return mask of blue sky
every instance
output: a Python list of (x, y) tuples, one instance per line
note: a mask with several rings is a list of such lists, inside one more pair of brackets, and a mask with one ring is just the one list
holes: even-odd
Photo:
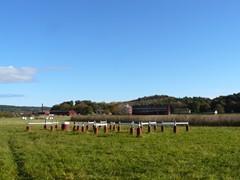
[(149, 95), (167, 95), (177, 97), (187, 97), (199, 96), (213, 98), (223, 95), (227, 95), (240, 92), (240, 73), (239, 69), (240, 65), (240, 1), (236, 0), (109, 0), (22, 0), (0, 0), (0, 104), (13, 105), (41, 106), (42, 103), (48, 106), (71, 100), (90, 100), (98, 102), (112, 102), (130, 100)]

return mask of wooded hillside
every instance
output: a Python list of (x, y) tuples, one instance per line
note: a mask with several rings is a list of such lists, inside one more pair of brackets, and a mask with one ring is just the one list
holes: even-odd
[[(42, 110), (42, 107), (28, 106), (14, 106), (0, 105), (0, 113), (16, 113), (14, 114), (23, 113), (27, 113), (25, 114), (31, 113), (36, 111), (37, 112)], [(48, 107), (43, 107), (44, 112), (45, 111), (51, 109)]]
[[(79, 114), (85, 115), (92, 114), (108, 114), (119, 115), (121, 111), (122, 105), (128, 104), (131, 106), (139, 106), (143, 105), (156, 106), (170, 105), (172, 112), (176, 108), (189, 108), (192, 113), (203, 113), (216, 110), (220, 113), (240, 113), (240, 93), (236, 93), (238, 94), (234, 94), (226, 96), (220, 96), (213, 99), (201, 97), (188, 97), (178, 98), (165, 95), (157, 95), (139, 98), (135, 100), (133, 100), (122, 102), (113, 102), (109, 103), (101, 102), (93, 102), (89, 100), (79, 101), (81, 100), (73, 101), (67, 101), (54, 106), (50, 108), (45, 106), (43, 109), (44, 111), (53, 110), (75, 110)], [(0, 105), (0, 116), (7, 117), (18, 114), (32, 114), (33, 112), (37, 112), (42, 111), (42, 107), (18, 106), (12, 106)]]
[(190, 97), (178, 98), (165, 95), (158, 95), (139, 98), (135, 100), (128, 101), (122, 102), (117, 102), (107, 103), (103, 102), (99, 103), (88, 100), (80, 101), (81, 100), (75, 101), (69, 101), (61, 103), (62, 104), (55, 105), (50, 109), (54, 110), (67, 110), (74, 109), (79, 113), (84, 115), (96, 113), (97, 114), (108, 114), (110, 113), (115, 114), (119, 114), (119, 110), (123, 104), (128, 104), (132, 106), (139, 106), (144, 105), (155, 106), (170, 105), (171, 109), (178, 108), (189, 108), (192, 113), (203, 113), (216, 110), (220, 113), (240, 113), (240, 93), (226, 96), (221, 96), (213, 99), (201, 97)]

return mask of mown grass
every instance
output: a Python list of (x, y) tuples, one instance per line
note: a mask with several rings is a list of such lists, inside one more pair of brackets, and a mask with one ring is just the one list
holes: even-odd
[(106, 135), (101, 128), (97, 136), (91, 130), (85, 133), (69, 131), (69, 132), (44, 130), (42, 125), (32, 127), (32, 131), (27, 133), (25, 121), (14, 119), (0, 119), (0, 153), (5, 155), (0, 157), (0, 179), (240, 179), (240, 148), (239, 144), (240, 136), (240, 127), (192, 127), (190, 132), (186, 132), (184, 127), (180, 127), (178, 133), (174, 134), (171, 127), (167, 127), (163, 133), (159, 130), (148, 133), (144, 128), (143, 136), (139, 138), (129, 133), (129, 127), (122, 128), (122, 132), (108, 132)]
[(141, 122), (154, 121), (158, 122), (167, 121), (175, 121), (182, 122), (187, 121), (191, 124), (189, 125), (200, 126), (240, 126), (240, 114), (226, 114), (212, 115), (194, 114), (180, 115), (176, 115), (172, 114), (174, 115), (147, 115), (143, 116), (137, 115), (128, 116), (130, 115), (120, 116), (101, 115), (89, 116), (75, 116), (71, 118), (71, 121), (81, 121), (79, 122), (95, 121), (97, 122), (103, 120), (110, 122), (120, 122), (118, 121), (125, 122), (133, 122), (131, 121), (137, 122)]

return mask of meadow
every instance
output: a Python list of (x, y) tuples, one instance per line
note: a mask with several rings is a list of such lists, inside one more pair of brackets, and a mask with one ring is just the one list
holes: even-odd
[[(217, 127), (203, 126), (191, 126), (190, 132), (186, 132), (184, 127), (180, 127), (177, 134), (173, 133), (172, 127), (166, 127), (165, 132), (162, 132), (158, 129), (149, 133), (144, 129), (142, 137), (137, 137), (129, 133), (129, 127), (122, 128), (121, 132), (108, 131), (107, 135), (101, 129), (98, 135), (95, 135), (92, 130), (85, 133), (73, 131), (72, 130), (65, 132), (60, 129), (53, 131), (43, 129), (43, 125), (35, 125), (30, 132), (26, 131), (26, 121), (14, 118), (10, 119), (0, 119), (0, 179), (106, 179), (240, 179), (240, 148), (239, 144), (240, 136), (240, 127), (234, 126), (221, 126)], [(59, 121), (68, 120), (62, 117)]]

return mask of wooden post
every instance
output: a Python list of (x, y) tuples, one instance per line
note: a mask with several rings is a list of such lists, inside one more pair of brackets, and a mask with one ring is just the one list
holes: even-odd
[(51, 125), (51, 131), (54, 131), (54, 127), (55, 126)]
[(107, 125), (105, 125), (104, 128), (104, 132), (107, 133), (108, 131)]
[(80, 131), (80, 124), (78, 123), (77, 127), (77, 131)]
[(97, 125), (94, 129), (95, 134), (98, 135), (98, 128)]
[(118, 125), (118, 132), (122, 131), (121, 130), (121, 122), (119, 122)]
[(152, 132), (151, 131), (151, 125), (149, 125), (148, 128), (148, 133)]
[(161, 131), (164, 132), (165, 128), (162, 124), (161, 129)]
[(190, 126), (188, 124), (186, 127), (186, 131), (189, 132), (190, 130)]
[(121, 130), (121, 127), (119, 123), (118, 128), (118, 132), (122, 131)]
[(140, 122), (139, 125), (137, 129), (137, 137), (143, 136), (142, 135), (142, 127), (140, 126)]
[(83, 122), (82, 127), (82, 132), (85, 132), (85, 127)]
[(173, 132), (176, 133), (178, 132), (178, 127), (175, 125), (173, 128)]
[(31, 131), (31, 126), (29, 124), (26, 128), (27, 131)]
[(63, 121), (62, 124), (62, 130), (64, 131), (68, 131), (69, 129), (70, 123), (65, 121)]
[(45, 119), (44, 129), (45, 129), (49, 128), (47, 126), (47, 119)]
[(74, 131), (76, 131), (76, 125), (74, 121), (73, 130)]
[(130, 130), (130, 134), (132, 134), (133, 136), (134, 132), (134, 126), (131, 126)]

